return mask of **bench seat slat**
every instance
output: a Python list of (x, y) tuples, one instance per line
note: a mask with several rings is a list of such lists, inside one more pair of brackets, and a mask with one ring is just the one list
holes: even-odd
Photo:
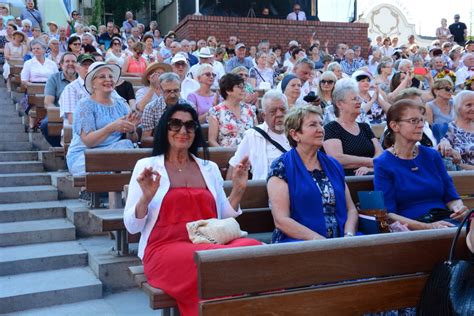
[(429, 275), (424, 274), (411, 276), (392, 278), (374, 281), (358, 282), (354, 284), (340, 285), (297, 291), (290, 291), (249, 297), (202, 302), (201, 307), (201, 316), (214, 315), (224, 315), (228, 316), (247, 315), (359, 315), (369, 312), (378, 312), (407, 307), (417, 306), (422, 290)]
[(170, 307), (174, 307), (176, 306), (176, 302), (172, 297), (165, 293), (160, 289), (154, 288), (150, 285), (148, 283), (144, 283), (142, 287), (145, 292), (149, 295), (149, 300), (150, 308), (155, 309), (160, 309)]
[[(402, 234), (382, 234), (375, 236), (362, 236), (355, 238), (340, 238), (329, 240), (271, 245), (202, 251), (195, 252), (195, 262), (197, 263), (200, 294), (201, 299), (211, 298), (244, 293), (258, 293), (265, 291), (358, 279), (368, 277), (377, 277), (430, 271), (440, 259), (447, 257), (455, 229), (408, 232)], [(462, 254), (468, 254), (465, 243), (460, 242), (458, 247)], [(399, 264), (402, 257), (404, 264)], [(287, 265), (291, 261), (291, 268)]]

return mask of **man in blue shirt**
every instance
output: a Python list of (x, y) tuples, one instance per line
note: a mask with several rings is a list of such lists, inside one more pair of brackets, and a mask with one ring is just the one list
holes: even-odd
[(235, 48), (235, 50), (236, 56), (235, 56), (229, 60), (226, 64), (226, 73), (230, 73), (235, 67), (242, 66), (247, 67), (245, 68), (250, 69), (254, 66), (251, 60), (245, 56), (246, 52), (246, 48), (244, 43), (238, 43)]
[[(44, 100), (45, 108), (54, 107), (59, 107), (58, 101), (61, 94), (65, 87), (71, 82), (77, 78), (77, 73), (75, 68), (77, 59), (75, 55), (71, 52), (67, 52), (61, 57), (60, 66), (62, 70), (49, 77), (46, 83), (44, 92), (45, 96)], [(59, 147), (61, 146), (60, 142), (61, 138), (60, 136), (49, 136), (48, 131), (48, 117), (46, 116), (41, 123), (40, 128), (44, 137), (52, 147)]]
[(110, 20), (107, 24), (107, 32), (104, 33), (99, 36), (98, 41), (99, 46), (100, 44), (100, 49), (105, 52), (106, 51), (109, 49), (111, 44), (112, 38), (114, 34), (113, 32), (114, 28), (114, 23), (111, 21)]

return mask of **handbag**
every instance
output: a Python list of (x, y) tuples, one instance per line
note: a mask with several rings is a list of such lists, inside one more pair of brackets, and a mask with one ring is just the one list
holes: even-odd
[(448, 260), (437, 264), (431, 273), (423, 291), (417, 311), (417, 315), (422, 316), (445, 315), (474, 315), (474, 262), (465, 260), (454, 260), (454, 252), (456, 248), (456, 244), (462, 229), (469, 217), (474, 213), (474, 209), (471, 209), (458, 228), (455, 236), (452, 242)]
[(193, 244), (226, 244), (235, 239), (247, 237), (248, 233), (240, 230), (240, 227), (238, 223), (233, 217), (223, 219), (217, 219), (213, 218), (205, 220), (200, 220), (187, 223), (186, 226), (189, 238)]
[(447, 209), (441, 208), (431, 208), (428, 213), (418, 218), (417, 221), (419, 221), (425, 223), (433, 223), (439, 221), (444, 220), (450, 217), (450, 216), (453, 212)]

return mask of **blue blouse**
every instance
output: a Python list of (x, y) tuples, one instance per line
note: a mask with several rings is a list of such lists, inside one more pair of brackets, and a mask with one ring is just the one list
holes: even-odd
[(439, 152), (424, 146), (419, 146), (419, 155), (413, 159), (403, 159), (396, 157), (387, 150), (374, 160), (374, 189), (384, 192), (385, 205), (388, 211), (412, 219), (416, 219), (428, 213), (431, 208), (446, 208), (447, 203), (454, 200), (459, 199), (452, 180), (445, 168)]

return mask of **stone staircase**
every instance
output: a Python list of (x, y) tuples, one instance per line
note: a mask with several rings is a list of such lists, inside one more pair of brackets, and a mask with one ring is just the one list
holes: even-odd
[(78, 200), (58, 200), (58, 188), (52, 185), (52, 177), (44, 169), (43, 163), (39, 159), (39, 152), (35, 151), (22, 124), (22, 120), (4, 88), (0, 88), (0, 108), (2, 112), (2, 120), (0, 124), (0, 313), (11, 313), (30, 309), (102, 298), (103, 285), (90, 268), (88, 253), (76, 238), (76, 228), (66, 217), (66, 208), (82, 205)]

